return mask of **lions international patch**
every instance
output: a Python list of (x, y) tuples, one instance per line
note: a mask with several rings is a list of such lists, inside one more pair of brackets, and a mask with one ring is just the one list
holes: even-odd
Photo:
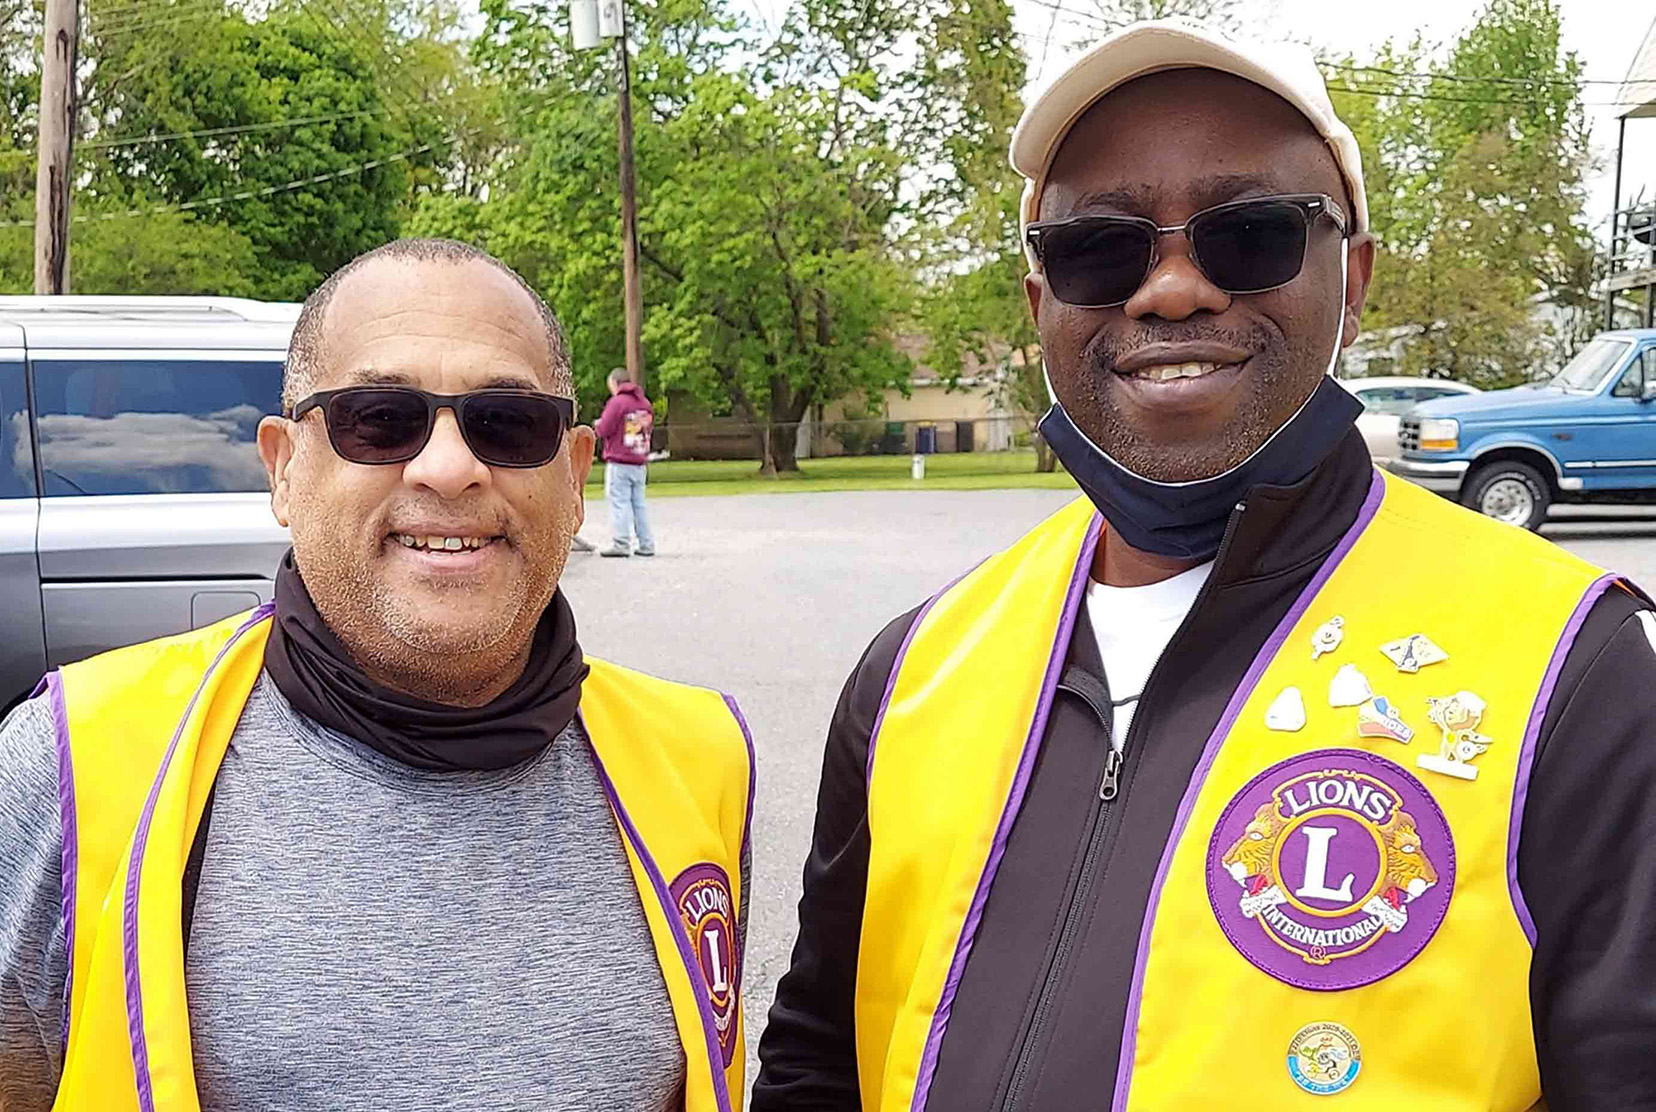
[(1361, 1067), (1361, 1052), (1357, 1040), (1347, 1028), (1335, 1022), (1319, 1022), (1302, 1027), (1292, 1039), (1287, 1056), (1287, 1066), (1291, 1077), (1302, 1090), (1315, 1095), (1331, 1095), (1347, 1089), (1356, 1079)]
[(1278, 763), (1255, 777), (1228, 803), (1211, 838), (1207, 858), (1207, 887), (1211, 905), (1226, 936), (1247, 960), (1276, 979), (1308, 990), (1339, 991), (1376, 982), (1401, 968), (1423, 950), (1442, 922), (1453, 890), (1455, 863), (1452, 835), (1442, 811), (1419, 780), (1401, 766), (1370, 753), (1345, 748), (1312, 752)]
[(731, 1065), (736, 1041), (739, 1000), (739, 955), (735, 916), (728, 878), (722, 869), (710, 862), (689, 867), (671, 883), (670, 892), (700, 966), (725, 1067)]

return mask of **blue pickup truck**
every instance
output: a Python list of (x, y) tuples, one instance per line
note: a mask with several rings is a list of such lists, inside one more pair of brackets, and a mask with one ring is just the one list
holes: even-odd
[(1388, 470), (1504, 522), (1538, 530), (1551, 504), (1561, 502), (1656, 502), (1656, 329), (1609, 331), (1596, 337), (1550, 381), (1512, 389), (1445, 398), (1417, 405), (1400, 421), (1397, 457), (1387, 463)]

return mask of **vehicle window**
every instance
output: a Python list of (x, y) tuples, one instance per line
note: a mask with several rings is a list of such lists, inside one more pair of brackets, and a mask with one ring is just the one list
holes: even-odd
[(112, 359), (33, 362), (44, 496), (263, 491), (268, 486), (256, 448), (256, 429), (261, 417), (279, 411), (282, 367), (280, 361), (247, 361)]
[(0, 361), (0, 499), (36, 497), (32, 444), (23, 363)]
[(1420, 402), (1451, 396), (1463, 394), (1465, 392), (1442, 387), (1415, 387), (1414, 392), (1415, 399)]
[(1642, 396), (1645, 382), (1650, 371), (1652, 349), (1645, 349), (1629, 366), (1613, 389), (1613, 395), (1617, 397), (1638, 398)]
[(1627, 341), (1600, 337), (1590, 342), (1553, 378), (1552, 385), (1579, 392), (1594, 392), (1603, 385), (1605, 378), (1624, 357), (1630, 345)]
[(1388, 415), (1401, 415), (1417, 404), (1411, 387), (1376, 387), (1357, 391), (1357, 396), (1363, 403), (1367, 412)]

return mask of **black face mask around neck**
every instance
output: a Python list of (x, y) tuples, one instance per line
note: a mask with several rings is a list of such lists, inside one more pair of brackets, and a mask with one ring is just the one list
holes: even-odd
[(275, 618), (265, 652), (265, 668), (283, 696), (302, 715), (408, 766), (433, 771), (492, 770), (516, 765), (542, 754), (575, 717), (588, 668), (577, 640), (573, 613), (561, 590), (554, 593), (537, 626), (525, 671), (510, 687), (485, 706), (470, 708), (439, 704), (393, 690), (368, 677), (323, 620), (301, 577), (290, 549), (278, 571), (275, 587)]
[(1040, 432), (1062, 463), (1121, 539), (1136, 550), (1174, 558), (1209, 560), (1218, 552), (1230, 513), (1250, 488), (1260, 485), (1288, 486), (1302, 481), (1334, 450), (1362, 411), (1362, 403), (1330, 377), (1325, 376), (1300, 410), (1244, 462), (1218, 475), (1183, 483), (1164, 483), (1142, 477), (1114, 460), (1076, 426), (1061, 404), (1056, 401), (1038, 425)]

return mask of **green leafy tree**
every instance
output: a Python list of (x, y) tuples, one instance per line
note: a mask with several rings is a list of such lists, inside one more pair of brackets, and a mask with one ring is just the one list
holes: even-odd
[[(1019, 206), (1024, 182), (1007, 160), (1011, 133), (1023, 109), (1019, 91), (1025, 80), (1025, 60), (1012, 35), (1010, 6), (1003, 2), (971, 3), (961, 0), (941, 23), (936, 52), (923, 60), (931, 84), (950, 88), (952, 99), (966, 107), (967, 115), (947, 146), (950, 174), (945, 200), (950, 213), (929, 245), (932, 278), (923, 303), (923, 319), (930, 342), (928, 360), (947, 379), (957, 383), (969, 355), (981, 366), (1001, 370), (1003, 377), (994, 388), (1003, 404), (1032, 422), (1048, 405), (1037, 337), (1022, 283), (1028, 267), (1021, 247)], [(1056, 458), (1036, 434), (1037, 469), (1054, 471)]]
[[(794, 428), (813, 405), (905, 383), (910, 365), (892, 341), (915, 304), (912, 230), (928, 200), (923, 190), (908, 188), (946, 131), (918, 106), (923, 94), (901, 52), (932, 33), (936, 7), (883, 0), (801, 0), (767, 44), (716, 1), (661, 0), (629, 6), (634, 36), (633, 87), (649, 378), (657, 392), (682, 390), (747, 422), (766, 471), (794, 469)], [(585, 394), (619, 358), (622, 350), (612, 51), (574, 52), (567, 46), (565, 9), (525, 11), (490, 0), (475, 59), (499, 85), (510, 89), (527, 126), (524, 142), (501, 153), (485, 200), (423, 199), (412, 221), (421, 232), (467, 230), (523, 272), (550, 298), (569, 329)]]
[(26, 0), (0, 0), (0, 292), (27, 292), (33, 289), (33, 260), (32, 229), (24, 224), (33, 219), (36, 165), (36, 118), (39, 84), (37, 64), (40, 23), (33, 5)]
[(1553, 0), (1492, 0), (1447, 51), (1437, 56), (1421, 42), (1389, 44), (1363, 67), (1345, 59), (1330, 69), (1338, 109), (1353, 127), (1363, 151), (1374, 230), (1380, 247), (1367, 324), (1373, 328), (1407, 326), (1401, 369), (1495, 387), (1526, 381), (1580, 344), (1583, 328), (1551, 332), (1534, 311), (1538, 302), (1552, 303), (1586, 321), (1594, 251), (1584, 212), (1588, 143), (1580, 90), (1581, 64), (1560, 42), (1560, 6)]
[[(84, 23), (71, 278), (76, 293), (243, 293), (272, 298), (301, 298), (326, 274), (356, 254), (397, 235), (421, 194), (476, 191), (478, 167), (491, 164), (508, 123), (493, 103), (498, 91), (477, 82), (462, 14), (454, 4), (387, 0), (284, 0), (268, 10), (206, 0), (92, 1)], [(29, 0), (0, 0), (0, 223), (32, 220), (34, 121), (39, 18)], [(31, 228), (0, 227), (0, 289), (25, 290), (32, 285)]]
[[(410, 150), (388, 120), (389, 111), (369, 62), (355, 43), (294, 12), (277, 12), (259, 21), (230, 12), (194, 24), (184, 44), (157, 29), (101, 43), (87, 101), (95, 138), (83, 148), (91, 178), (76, 203), (84, 211), (203, 204), (206, 221), (232, 229), (251, 245), (254, 267), (244, 276), (259, 297), (301, 299), (322, 277), (357, 254), (396, 236), (409, 187)], [(215, 134), (152, 141), (148, 139), (201, 130)]]

